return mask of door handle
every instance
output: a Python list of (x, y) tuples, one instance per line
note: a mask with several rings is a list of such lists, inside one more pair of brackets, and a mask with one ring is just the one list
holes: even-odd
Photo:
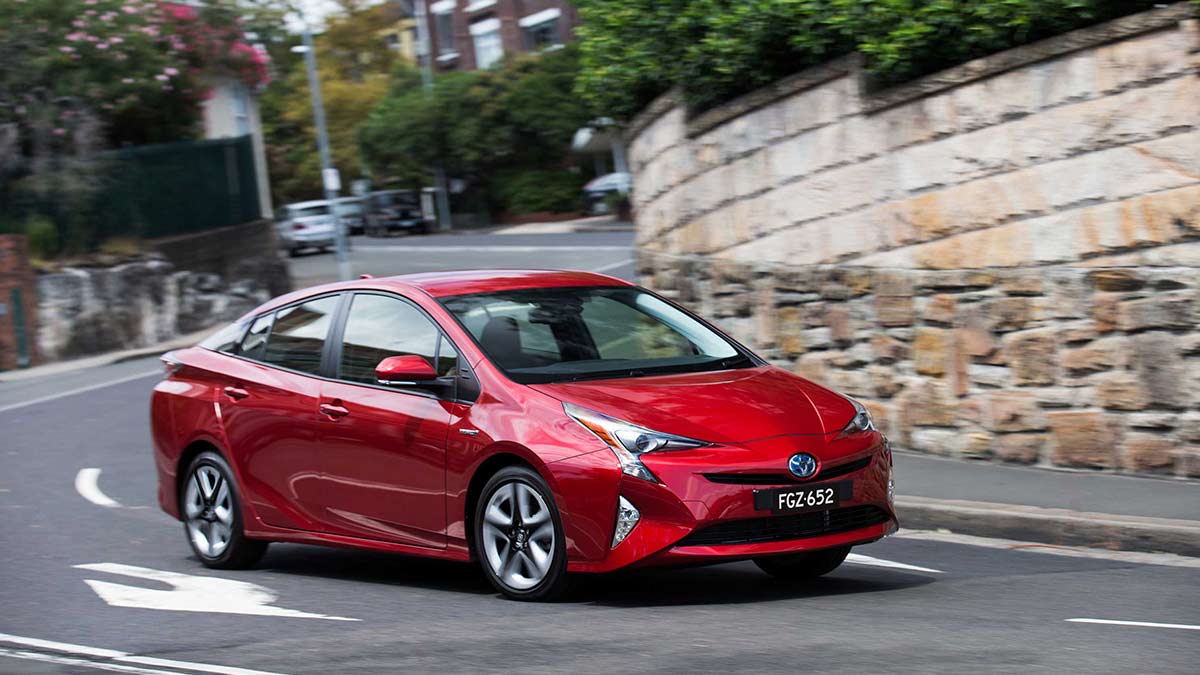
[(231, 386), (226, 386), (223, 391), (226, 396), (233, 400), (239, 400), (247, 398), (249, 396), (249, 392), (242, 388)]
[(324, 403), (319, 406), (319, 411), (334, 420), (336, 420), (349, 415), (349, 411), (344, 406)]

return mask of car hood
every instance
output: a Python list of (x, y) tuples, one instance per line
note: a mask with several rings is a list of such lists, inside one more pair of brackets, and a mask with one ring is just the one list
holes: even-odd
[(843, 396), (780, 368), (764, 367), (595, 381), (529, 385), (534, 389), (557, 399), (657, 431), (718, 443), (741, 443), (782, 435), (823, 435), (838, 432), (854, 417), (854, 406)]

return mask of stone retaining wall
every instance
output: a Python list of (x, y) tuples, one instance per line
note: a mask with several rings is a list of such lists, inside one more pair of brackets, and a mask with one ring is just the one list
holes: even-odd
[(814, 68), (692, 119), (671, 94), (654, 103), (629, 130), (641, 281), (699, 309), (774, 361), (869, 402), (898, 444), (926, 452), (1018, 462), (1200, 476), (1200, 107), (1200, 25), (1188, 3), (1179, 3), (972, 62), (893, 90), (865, 95), (856, 56)]

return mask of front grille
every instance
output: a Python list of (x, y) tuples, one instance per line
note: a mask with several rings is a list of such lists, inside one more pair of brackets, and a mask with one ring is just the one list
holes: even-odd
[(722, 522), (697, 530), (680, 541), (676, 546), (711, 546), (758, 543), (801, 539), (850, 531), (886, 522), (889, 518), (884, 510), (872, 505), (860, 505), (829, 510), (790, 515), (763, 517)]
[(872, 460), (871, 455), (861, 459), (829, 468), (808, 479), (801, 480), (788, 472), (760, 473), (709, 473), (702, 475), (711, 482), (723, 484), (758, 485), (774, 485), (823, 480), (845, 475), (859, 470), (869, 466)]

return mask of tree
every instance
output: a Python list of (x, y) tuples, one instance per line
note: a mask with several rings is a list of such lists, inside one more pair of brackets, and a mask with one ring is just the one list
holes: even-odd
[[(394, 3), (370, 6), (360, 2), (343, 1), (342, 13), (331, 18), (322, 34), (315, 37), (316, 54), (334, 166), (341, 172), (344, 182), (366, 176), (356, 137), (358, 128), (390, 90), (400, 85), (416, 87), (420, 81), (414, 70), (386, 45), (379, 33), (398, 20)], [(262, 98), (262, 114), (274, 194), (279, 202), (318, 198), (322, 193), (319, 156), (317, 150), (309, 86), (301, 55), (287, 52), (280, 66), (280, 78), (269, 87)]]
[(439, 160), (450, 175), (466, 180), (483, 190), (495, 211), (572, 210), (577, 204), (583, 176), (569, 170), (568, 152), (574, 132), (592, 119), (591, 110), (571, 89), (580, 69), (578, 51), (572, 47), (554, 52), (513, 57), (494, 70), (437, 75), (432, 95), (418, 89), (403, 88), (384, 99), (363, 125), (358, 137), (362, 152), (373, 172), (401, 184), (426, 184), (428, 168)]

